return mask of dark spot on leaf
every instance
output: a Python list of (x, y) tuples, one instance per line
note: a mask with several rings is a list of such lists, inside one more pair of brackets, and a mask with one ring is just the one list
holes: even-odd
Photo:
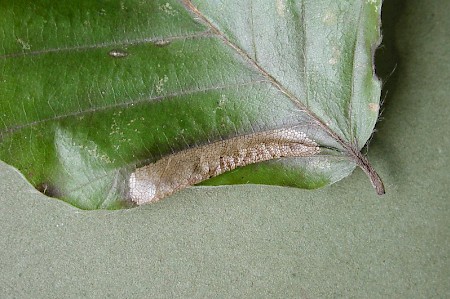
[(62, 194), (60, 190), (53, 185), (45, 182), (40, 184), (36, 187), (37, 190), (46, 195), (52, 197), (57, 197), (55, 198), (61, 197)]

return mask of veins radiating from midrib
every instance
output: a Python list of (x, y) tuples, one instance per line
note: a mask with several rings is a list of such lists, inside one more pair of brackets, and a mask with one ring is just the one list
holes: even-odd
[(190, 0), (180, 0), (186, 7), (193, 14), (210, 29), (211, 32), (221, 38), (226, 45), (233, 49), (236, 53), (242, 57), (260, 73), (270, 81), (270, 83), (282, 93), (300, 109), (312, 117), (323, 130), (332, 138), (342, 145), (351, 156), (353, 152), (352, 146), (331, 129), (325, 122), (306, 106), (288, 89), (284, 86), (266, 70), (245, 51), (240, 47), (234, 43), (222, 32), (201, 12), (197, 8)]

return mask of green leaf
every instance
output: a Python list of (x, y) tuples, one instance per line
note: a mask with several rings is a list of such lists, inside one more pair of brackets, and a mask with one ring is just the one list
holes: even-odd
[(175, 191), (200, 182), (211, 185), (253, 183), (316, 188), (335, 182), (350, 174), (357, 164), (367, 173), (379, 194), (385, 193), (381, 180), (360, 151), (371, 135), (378, 117), (380, 84), (373, 72), (373, 53), (380, 40), (379, 27), (381, 0), (300, 1), (288, 0), (266, 1), (86, 1), (41, 1), (3, 1), (0, 5), (0, 136), (0, 158), (19, 169), (33, 185), (48, 195), (60, 198), (82, 209), (117, 208), (131, 206), (131, 200), (140, 203), (161, 199)]

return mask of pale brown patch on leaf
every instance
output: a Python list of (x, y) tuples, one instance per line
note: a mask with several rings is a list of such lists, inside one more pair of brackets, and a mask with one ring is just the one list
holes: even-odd
[(378, 113), (379, 109), (379, 104), (377, 103), (369, 103), (369, 111), (370, 109), (373, 113), (374, 112)]
[(236, 137), (189, 149), (164, 157), (156, 162), (137, 169), (129, 177), (129, 193), (131, 200), (140, 205), (159, 200), (177, 191), (196, 184), (241, 166), (284, 157), (303, 157), (317, 155), (320, 151), (319, 146), (304, 133), (292, 128), (287, 128), (255, 133)]
[(285, 15), (285, 8), (286, 10), (285, 4), (285, 0), (276, 0), (276, 4), (277, 12), (280, 17), (284, 17)]

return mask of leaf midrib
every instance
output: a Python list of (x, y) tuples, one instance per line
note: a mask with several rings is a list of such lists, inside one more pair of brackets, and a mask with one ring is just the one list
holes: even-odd
[[(324, 131), (344, 148), (343, 154), (358, 165), (366, 174), (369, 178), (378, 195), (381, 195), (385, 193), (384, 186), (379, 176), (370, 164), (367, 158), (362, 155), (356, 143), (351, 140), (348, 142), (346, 141), (329, 127), (325, 122), (312, 111), (307, 108), (296, 96), (285, 87), (281, 83), (262, 67), (246, 52), (234, 43), (222, 32), (202, 13), (196, 8), (190, 0), (179, 0), (184, 4), (186, 8), (207, 26), (211, 32), (216, 34), (227, 45), (231, 48), (271, 82), (270, 83), (289, 99), (302, 111), (310, 115)], [(352, 96), (353, 94), (353, 86), (352, 88)], [(354, 75), (352, 72), (352, 79)]]
[[(258, 82), (268, 82), (289, 99), (299, 109), (307, 114), (316, 121), (317, 125), (344, 148), (343, 157), (347, 156), (351, 160), (357, 163), (369, 176), (378, 193), (381, 194), (375, 183), (380, 180), (367, 160), (359, 151), (355, 143), (344, 140), (339, 134), (335, 132), (319, 117), (304, 104), (287, 88), (261, 66), (246, 52), (232, 41), (222, 32), (204, 15), (194, 6), (190, 0), (180, 0), (190, 12), (196, 15), (198, 19), (207, 25), (208, 29), (198, 33), (160, 38), (160, 37), (139, 39), (131, 41), (103, 43), (91, 45), (62, 48), (47, 49), (30, 52), (16, 53), (0, 55), (0, 59), (37, 55), (57, 52), (72, 51), (82, 51), (118, 46), (125, 46), (149, 43), (156, 43), (160, 41), (170, 41), (208, 37), (218, 37), (228, 46), (258, 71), (267, 80), (256, 80), (244, 83), (241, 85), (251, 84)], [(153, 98), (148, 98), (142, 101), (121, 103), (117, 105), (112, 105), (104, 107), (88, 109), (33, 122), (27, 124), (9, 128), (0, 132), (0, 139), (6, 134), (31, 126), (68, 117), (80, 115), (118, 107), (126, 107), (133, 104), (147, 102), (154, 100), (158, 100), (187, 94), (187, 91), (182, 91), (169, 95), (160, 96)], [(351, 128), (351, 103), (353, 99), (353, 81), (351, 91), (352, 97), (348, 108), (349, 118), (349, 125)], [(205, 91), (213, 89), (218, 89), (218, 87), (213, 86), (203, 90), (193, 90), (192, 93)], [(227, 86), (239, 86), (239, 84), (234, 83)], [(355, 43), (358, 43), (359, 34), (355, 39)], [(353, 65), (352, 79), (354, 76), (354, 69), (355, 65)], [(351, 131), (351, 140), (353, 135)], [(362, 21), (359, 19), (358, 24)]]
[[(346, 142), (337, 134), (328, 127), (323, 120), (310, 110), (291, 92), (267, 71), (262, 67), (246, 52), (234, 43), (222, 32), (204, 15), (194, 6), (190, 0), (179, 0), (189, 9), (187, 10), (198, 16), (209, 28), (201, 32), (188, 35), (181, 35), (166, 37), (157, 37), (138, 39), (132, 41), (114, 42), (63, 48), (55, 48), (28, 52), (20, 53), (15, 53), (0, 55), (0, 59), (37, 55), (70, 51), (83, 51), (110, 47), (135, 45), (149, 43), (155, 43), (163, 40), (171, 42), (178, 40), (192, 39), (208, 37), (215, 35), (222, 39), (226, 44), (247, 61), (262, 75), (267, 78), (270, 83), (296, 105), (302, 111), (308, 114), (318, 123), (320, 127), (347, 150), (351, 153), (352, 145)], [(77, 116), (120, 107), (126, 107), (133, 104), (138, 104), (154, 100), (161, 100), (165, 98), (170, 98), (186, 94), (216, 89), (227, 88), (225, 87), (210, 87), (202, 90), (184, 91), (172, 94), (150, 98), (138, 101), (134, 101), (101, 107), (96, 107), (92, 108), (65, 114), (5, 129), (0, 132), (0, 136), (28, 127), (41, 124), (50, 121), (63, 119), (68, 117)], [(255, 80), (241, 84), (244, 85), (255, 83)], [(351, 104), (348, 111), (351, 113)], [(232, 86), (240, 86), (239, 83)], [(352, 85), (352, 95), (353, 93), (353, 83)]]
[(180, 0), (190, 12), (196, 15), (204, 24), (208, 26), (210, 31), (223, 40), (225, 44), (231, 48), (242, 57), (262, 75), (267, 78), (272, 85), (282, 93), (297, 106), (297, 108), (311, 116), (326, 133), (340, 144), (341, 144), (346, 151), (348, 155), (352, 156), (353, 150), (352, 145), (345, 141), (328, 126), (327, 126), (323, 120), (310, 110), (291, 92), (285, 87), (274, 77), (254, 60), (250, 55), (233, 42), (222, 32), (202, 13), (194, 6), (190, 0)]

